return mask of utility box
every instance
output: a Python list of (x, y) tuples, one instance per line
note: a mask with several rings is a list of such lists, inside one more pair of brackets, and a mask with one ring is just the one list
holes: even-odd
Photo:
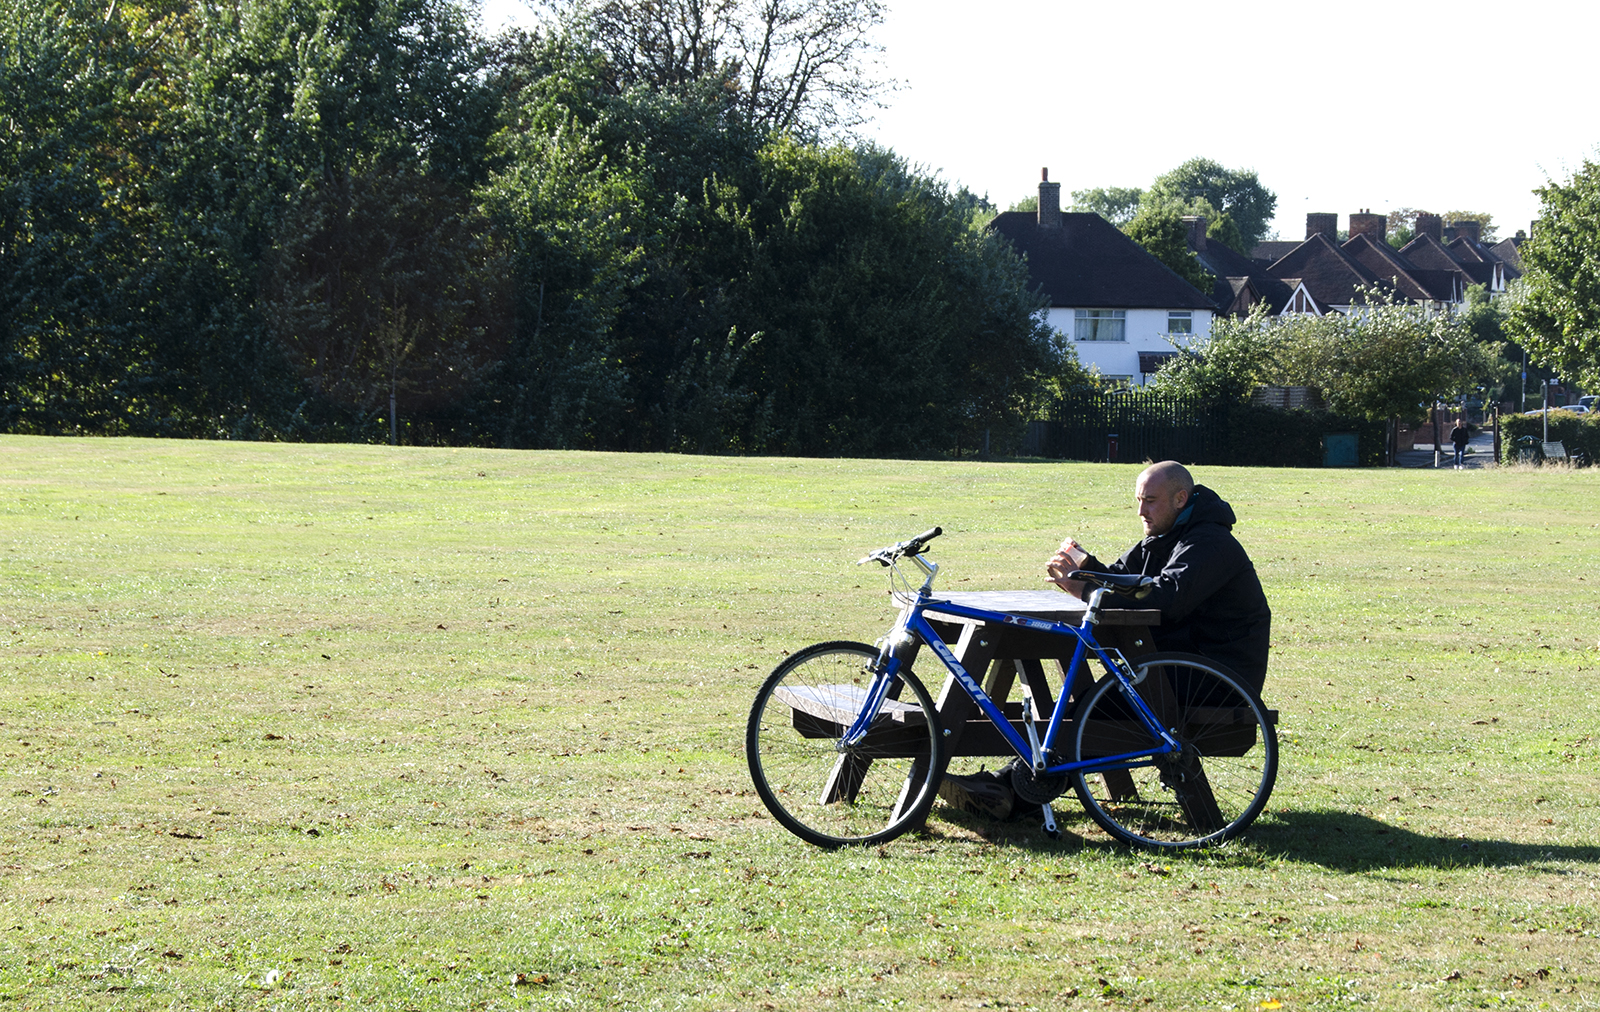
[(1324, 434), (1323, 440), (1324, 456), (1323, 467), (1350, 467), (1357, 466), (1359, 462), (1358, 451), (1358, 435), (1354, 433)]

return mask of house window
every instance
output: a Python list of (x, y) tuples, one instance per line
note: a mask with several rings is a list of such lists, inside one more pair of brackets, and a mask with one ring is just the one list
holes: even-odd
[(1092, 309), (1080, 309), (1075, 311), (1075, 337), (1077, 341), (1112, 341), (1121, 342), (1126, 340), (1126, 310)]
[(1168, 316), (1168, 322), (1167, 333), (1187, 335), (1192, 334), (1193, 330), (1192, 313), (1188, 311), (1169, 311)]

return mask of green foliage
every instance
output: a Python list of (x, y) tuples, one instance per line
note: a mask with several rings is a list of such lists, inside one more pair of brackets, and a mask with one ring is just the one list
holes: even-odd
[(1518, 439), (1530, 436), (1543, 442), (1547, 432), (1549, 441), (1561, 441), (1570, 456), (1581, 452), (1588, 464), (1593, 465), (1600, 460), (1600, 414), (1581, 414), (1570, 411), (1551, 409), (1547, 415), (1542, 411), (1501, 415), (1501, 443), (1503, 460), (1508, 463), (1517, 461)]
[[(87, 6), (85, 0), (23, 0), (2, 16), (0, 167), (0, 425), (13, 431), (365, 440), (716, 452), (933, 453), (1016, 432), (1043, 383), (1073, 381), (1071, 364), (1039, 322), (1021, 261), (980, 226), (988, 204), (912, 171), (887, 151), (803, 142), (874, 91), (856, 72), (881, 9), (870, 0), (718, 7), (740, 66), (717, 59), (665, 82), (629, 74), (594, 33), (511, 34), (485, 46), (455, 0), (248, 0), (232, 5)], [(766, 64), (746, 60), (744, 25), (773, 27)], [(768, 73), (811, 30), (805, 65)]]
[(1257, 314), (1245, 319), (1216, 321), (1209, 341), (1196, 345), (1156, 375), (1157, 386), (1190, 395), (1238, 401), (1265, 385), (1306, 386), (1317, 389), (1334, 412), (1368, 420), (1421, 418), (1436, 400), (1451, 402), (1503, 381), (1507, 366), (1497, 342), (1480, 340), (1466, 318), (1376, 299), (1349, 315), (1267, 317)]
[(1195, 254), (1188, 247), (1188, 225), (1182, 219), (1182, 211), (1170, 205), (1146, 204), (1123, 228), (1124, 232), (1154, 257), (1202, 293), (1209, 293), (1213, 286), (1212, 276), (1201, 266)]
[(1209, 159), (1195, 158), (1156, 178), (1145, 194), (1144, 202), (1188, 206), (1197, 199), (1202, 199), (1222, 214), (1229, 216), (1239, 232), (1242, 244), (1234, 248), (1247, 252), (1267, 236), (1277, 203), (1276, 195), (1261, 184), (1255, 172), (1248, 170), (1230, 170)]
[(1600, 164), (1587, 161), (1565, 184), (1552, 181), (1537, 190), (1542, 202), (1541, 216), (1532, 237), (1519, 248), (1525, 273), (1510, 299), (1508, 331), (1528, 351), (1530, 358), (1589, 390), (1600, 389)]
[(736, 228), (747, 271), (733, 308), (748, 329), (765, 333), (750, 359), (763, 405), (750, 436), (766, 449), (799, 454), (934, 453), (962, 438), (972, 446), (983, 428), (1019, 429), (1038, 375), (1052, 367), (1051, 345), (1021, 263), (993, 233), (971, 231), (964, 202), (911, 171), (891, 152), (866, 148), (813, 148), (781, 136), (760, 150), (759, 176), (742, 189), (720, 183), (714, 192), (717, 214)]
[(1071, 211), (1097, 214), (1119, 228), (1126, 226), (1138, 212), (1144, 191), (1137, 188), (1107, 187), (1072, 192)]
[(115, 9), (87, 3), (19, 0), (0, 15), (0, 229), (0, 407), (6, 429), (41, 433), (143, 431), (150, 411), (140, 394), (147, 377), (149, 347), (140, 327), (137, 301), (149, 279), (144, 232), (153, 219), (150, 160), (163, 126), (155, 71), (142, 44), (150, 26), (130, 22)]
[(1283, 346), (1284, 331), (1268, 317), (1264, 306), (1258, 305), (1248, 318), (1214, 316), (1209, 336), (1204, 342), (1190, 341), (1155, 376), (1151, 382), (1154, 388), (1170, 395), (1206, 402), (1240, 404), (1247, 402), (1258, 388), (1275, 383), (1277, 373), (1277, 360)]
[(1454, 222), (1463, 221), (1477, 221), (1479, 225), (1479, 240), (1484, 243), (1491, 244), (1497, 241), (1497, 228), (1494, 223), (1492, 213), (1481, 211), (1454, 210), (1445, 212), (1441, 216), (1443, 226), (1448, 227)]

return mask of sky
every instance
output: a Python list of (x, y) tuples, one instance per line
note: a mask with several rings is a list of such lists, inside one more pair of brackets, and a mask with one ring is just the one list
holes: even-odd
[[(1253, 171), (1278, 197), (1276, 231), (1281, 239), (1304, 239), (1306, 212), (1337, 212), (1342, 229), (1351, 211), (1414, 208), (1440, 213), (1462, 210), (1490, 213), (1501, 239), (1527, 228), (1540, 211), (1534, 187), (1569, 179), (1585, 160), (1600, 160), (1600, 76), (1594, 69), (1593, 42), (1600, 34), (1600, 7), (1588, 3), (1530, 0), (1508, 3), (1343, 0), (1338, 5), (1239, 1), (1226, 6), (1170, 2), (1066, 3), (1037, 0), (887, 0), (888, 14), (878, 31), (882, 75), (897, 85), (860, 133), (923, 169), (1005, 206), (1036, 193), (1042, 167), (1061, 185), (1064, 204), (1072, 190), (1113, 186), (1140, 187), (1194, 156)], [(483, 27), (534, 22), (522, 0), (484, 0)]]

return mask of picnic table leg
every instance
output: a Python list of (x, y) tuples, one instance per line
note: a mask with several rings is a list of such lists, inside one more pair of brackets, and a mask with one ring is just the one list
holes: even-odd
[[(951, 674), (947, 676), (936, 702), (942, 728), (946, 733), (944, 743), (947, 756), (953, 754), (965, 730), (967, 721), (979, 711), (965, 690)], [(977, 626), (965, 626), (953, 652), (963, 668), (970, 672), (987, 670), (993, 658), (995, 649), (993, 636)], [(911, 785), (920, 782), (926, 771), (918, 760), (903, 787), (895, 809), (896, 816), (914, 800), (910, 795)]]
[[(820, 802), (825, 805), (842, 801), (853, 803), (872, 763), (872, 759), (857, 755), (842, 754), (836, 762), (823, 788)], [(917, 647), (914, 643), (903, 658), (903, 666), (909, 671), (915, 659)], [(899, 699), (902, 682), (895, 685), (887, 698)]]

